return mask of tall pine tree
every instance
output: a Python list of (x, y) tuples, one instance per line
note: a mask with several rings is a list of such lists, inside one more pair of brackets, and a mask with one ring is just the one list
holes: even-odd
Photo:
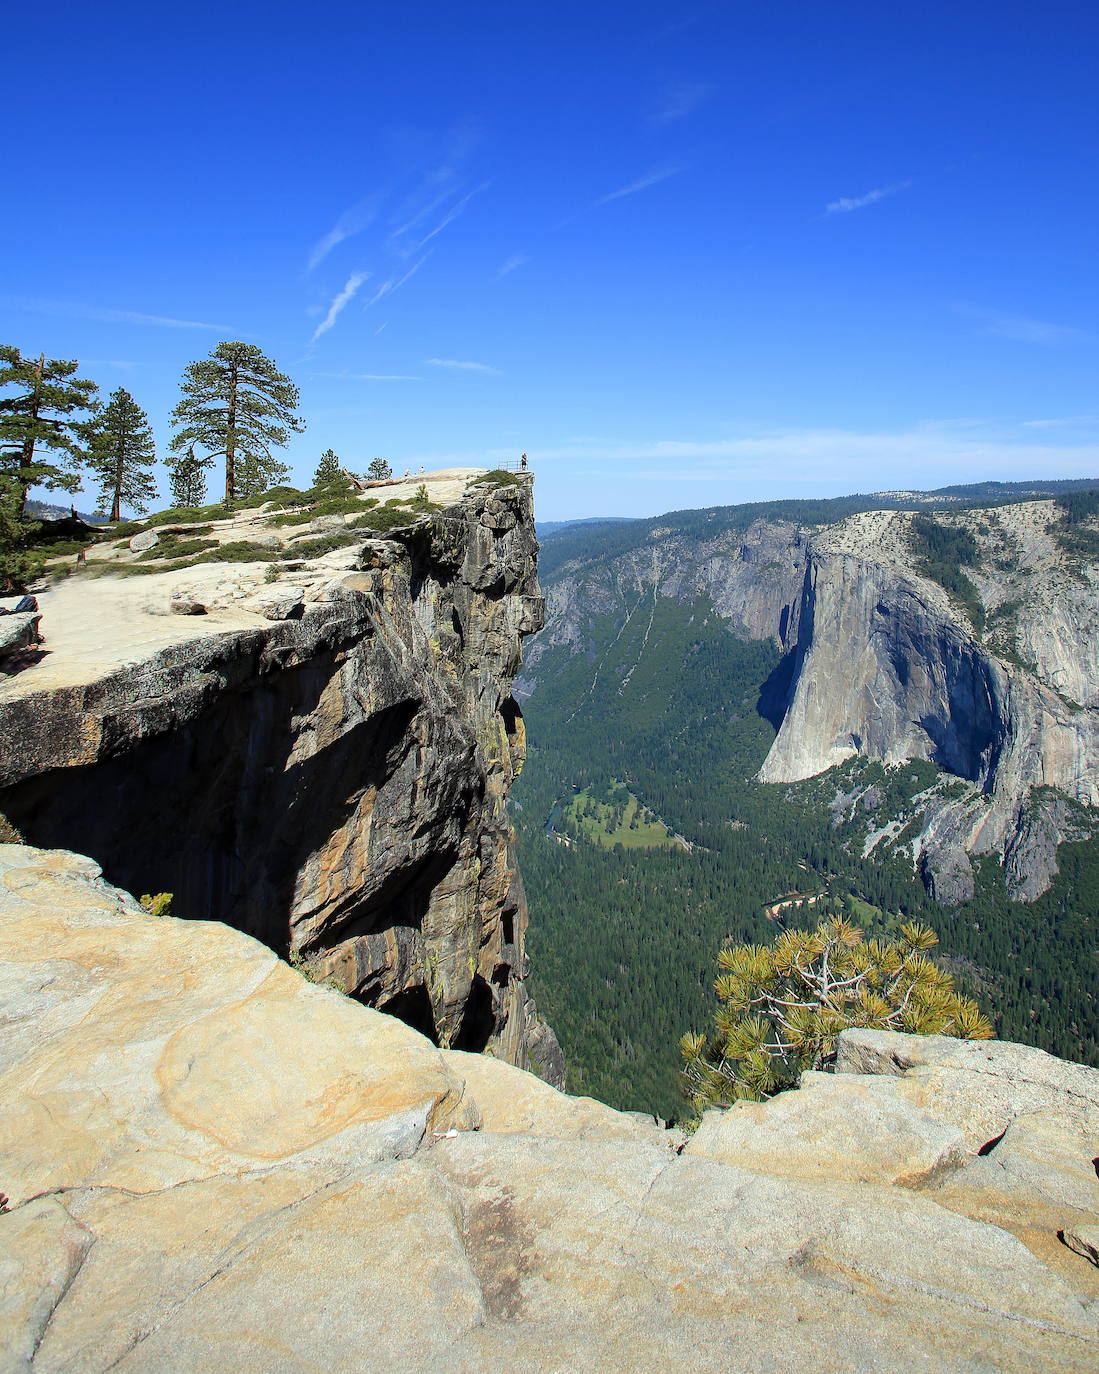
[(204, 504), (206, 496), (206, 471), (212, 464), (212, 459), (199, 457), (191, 450), (187, 450), (169, 462), (169, 480), (173, 507), (197, 507)]
[(108, 405), (95, 416), (86, 429), (88, 465), (100, 483), (99, 510), (109, 513), (111, 521), (119, 521), (123, 504), (142, 515), (156, 495), (156, 485), (148, 469), (155, 463), (155, 445), (146, 414), (126, 389), (120, 387), (111, 394)]
[(23, 515), (29, 490), (35, 486), (74, 492), (81, 483), (73, 469), (79, 466), (83, 456), (81, 440), (84, 428), (79, 412), (94, 410), (98, 387), (91, 381), (75, 378), (78, 362), (53, 359), (24, 357), (18, 348), (0, 344), (0, 474), (13, 492), (19, 518)]
[[(285, 476), (287, 468), (272, 456), (271, 449), (286, 445), (291, 432), (300, 433), (306, 427), (296, 413), (300, 391), (258, 347), (238, 341), (220, 343), (208, 358), (188, 365), (181, 384), (183, 398), (172, 413), (172, 423), (179, 428), (170, 445), (172, 452), (196, 460), (196, 445), (207, 450), (207, 458), (225, 457), (225, 501), (260, 491)], [(169, 459), (172, 468), (179, 459)]]
[(314, 474), (314, 487), (341, 480), (341, 468), (340, 461), (333, 449), (329, 448), (321, 456)]

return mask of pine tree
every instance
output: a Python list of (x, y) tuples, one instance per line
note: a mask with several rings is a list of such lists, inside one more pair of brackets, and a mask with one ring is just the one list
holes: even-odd
[(200, 458), (193, 453), (193, 449), (180, 454), (170, 463), (170, 489), (173, 506), (190, 508), (203, 505), (206, 498), (206, 471), (212, 464), (212, 458)]
[(22, 491), (13, 479), (0, 474), (0, 590), (4, 593), (23, 590), (36, 567), (25, 551), (26, 543), (41, 526), (27, 520), (21, 513)]
[(322, 454), (314, 474), (314, 486), (319, 486), (340, 480), (341, 476), (341, 465), (338, 457), (330, 447)]
[(681, 1083), (695, 1110), (740, 1099), (759, 1100), (794, 1085), (803, 1070), (823, 1068), (834, 1060), (837, 1039), (842, 1029), (857, 1026), (976, 1039), (990, 1039), (993, 1028), (973, 1001), (955, 992), (953, 979), (926, 956), (939, 940), (930, 928), (914, 922), (903, 924), (899, 941), (866, 940), (860, 929), (839, 915), (822, 923), (815, 931), (785, 930), (771, 946), (744, 945), (722, 949), (717, 962), (722, 972), (715, 985), (720, 1005), (714, 1017), (715, 1036), (687, 1034), (679, 1043), (685, 1063)]
[(367, 476), (374, 480), (380, 480), (392, 477), (392, 468), (388, 461), (380, 457), (372, 460), (367, 470)]
[(188, 365), (181, 384), (183, 398), (172, 412), (172, 423), (180, 429), (169, 444), (173, 453), (195, 455), (196, 445), (208, 451), (206, 457), (225, 456), (225, 501), (232, 502), (246, 487), (252, 495), (286, 475), (287, 468), (271, 456), (271, 448), (285, 446), (291, 432), (300, 433), (306, 426), (296, 414), (300, 391), (258, 347), (238, 341), (220, 343), (208, 358)]
[(239, 455), (236, 461), (236, 497), (246, 498), (258, 495), (284, 482), (290, 473), (290, 467), (271, 457), (245, 452)]
[[(15, 346), (0, 345), (0, 390), (12, 393), (0, 396), (0, 473), (13, 485), (18, 514), (21, 518), (31, 486), (77, 491), (81, 481), (72, 468), (78, 467), (83, 456), (81, 445), (83, 424), (77, 412), (94, 410), (98, 388), (94, 382), (73, 377), (79, 364), (73, 361), (24, 358)], [(41, 452), (47, 451), (58, 461), (47, 461)]]
[(128, 391), (121, 387), (111, 394), (108, 405), (96, 415), (87, 427), (88, 463), (101, 485), (98, 509), (109, 512), (110, 521), (119, 521), (123, 503), (139, 514), (145, 513), (156, 494), (156, 484), (148, 470), (155, 463), (155, 446), (147, 416)]

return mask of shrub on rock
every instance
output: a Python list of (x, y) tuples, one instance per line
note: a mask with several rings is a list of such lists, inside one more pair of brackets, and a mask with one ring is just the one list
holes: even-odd
[(933, 930), (916, 922), (903, 924), (899, 940), (866, 939), (862, 931), (843, 917), (833, 917), (813, 931), (787, 930), (771, 945), (742, 945), (723, 949), (717, 958), (721, 974), (714, 985), (719, 1001), (712, 1037), (688, 1033), (680, 1042), (684, 1063), (680, 1082), (695, 1111), (743, 1099), (760, 1100), (796, 1084), (803, 1070), (827, 1068), (834, 1062), (839, 1032), (855, 1026), (974, 1039), (990, 1039), (993, 1029), (974, 1001), (956, 992), (952, 977), (928, 958), (927, 951), (939, 942)]

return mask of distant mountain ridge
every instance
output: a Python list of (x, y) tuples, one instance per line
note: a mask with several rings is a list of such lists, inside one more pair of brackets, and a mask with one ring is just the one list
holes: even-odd
[(536, 533), (540, 539), (557, 534), (562, 530), (580, 525), (587, 526), (606, 524), (617, 524), (631, 521), (632, 517), (619, 517), (608, 516), (604, 517), (587, 517), (555, 521), (536, 521)]
[[(31, 499), (26, 503), (26, 513), (31, 519), (46, 520), (57, 520), (72, 519), (75, 506), (47, 502)], [(90, 514), (80, 511), (75, 511), (75, 517), (87, 524), (101, 524), (108, 523), (108, 517), (101, 513)]]
[(937, 505), (958, 509), (1008, 504), (1058, 496), (1069, 492), (1099, 489), (1099, 476), (1092, 478), (1039, 480), (1013, 483), (989, 482), (951, 486), (926, 492), (894, 491), (826, 498), (794, 498), (672, 511), (661, 515), (613, 523), (613, 529), (602, 528), (607, 521), (573, 522), (555, 531), (539, 562), (544, 579), (574, 558), (607, 558), (646, 544), (656, 531), (693, 536), (713, 536), (725, 531), (746, 530), (756, 519), (788, 520), (804, 526), (830, 525), (854, 513), (876, 510), (925, 510)]

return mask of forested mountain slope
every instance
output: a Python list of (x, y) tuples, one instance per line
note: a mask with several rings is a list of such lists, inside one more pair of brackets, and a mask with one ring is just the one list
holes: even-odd
[(533, 910), (535, 967), (542, 997), (571, 1059), (576, 1084), (622, 1105), (675, 1111), (676, 1039), (708, 1018), (714, 956), (723, 939), (769, 939), (776, 921), (805, 921), (839, 905), (873, 926), (884, 912), (918, 914), (939, 929), (950, 964), (997, 1018), (999, 1033), (1092, 1061), (1099, 1049), (1094, 994), (1097, 938), (1089, 898), (1099, 894), (1099, 846), (1091, 839), (1099, 737), (1098, 497), (1085, 489), (1036, 500), (1042, 483), (937, 493), (861, 497), (684, 512), (616, 527), (563, 530), (543, 547), (547, 627), (529, 646), (522, 681), (531, 755), (515, 794), (523, 866)]

